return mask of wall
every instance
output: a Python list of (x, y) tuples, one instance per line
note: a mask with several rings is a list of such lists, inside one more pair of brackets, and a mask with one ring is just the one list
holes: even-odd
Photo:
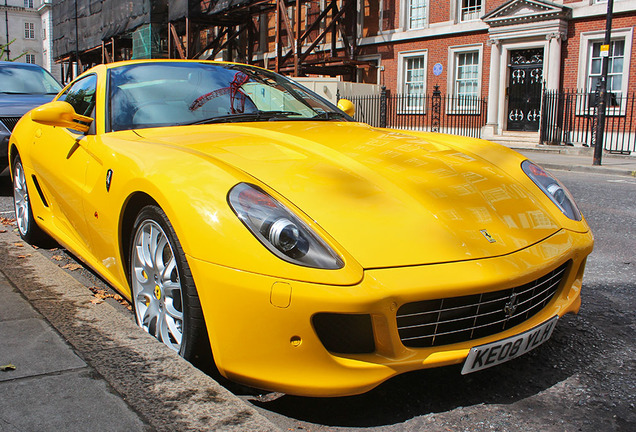
[[(34, 1), (34, 9), (25, 9), (23, 0), (7, 0), (5, 5), (5, 0), (0, 0), (0, 44), (7, 44), (7, 21), (6, 17), (8, 17), (8, 25), (9, 41), (16, 39), (10, 46), (10, 59), (14, 59), (24, 53), (35, 55), (36, 64), (43, 65), (42, 55), (41, 22), (37, 8), (41, 2), (41, 0)], [(34, 23), (34, 39), (25, 39), (25, 23)], [(26, 62), (26, 58), (22, 57), (17, 61)], [(6, 54), (1, 58), (6, 61)]]

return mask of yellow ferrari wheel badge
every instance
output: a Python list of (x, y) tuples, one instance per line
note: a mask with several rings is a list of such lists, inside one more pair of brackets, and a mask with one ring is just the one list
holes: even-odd
[(154, 290), (154, 294), (157, 300), (160, 300), (161, 298), (161, 290), (159, 286), (157, 285), (156, 285)]

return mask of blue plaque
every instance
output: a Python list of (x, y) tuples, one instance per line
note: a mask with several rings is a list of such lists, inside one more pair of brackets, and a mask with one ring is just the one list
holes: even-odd
[(443, 65), (440, 63), (436, 63), (433, 68), (433, 72), (435, 76), (438, 76), (442, 74), (443, 70)]

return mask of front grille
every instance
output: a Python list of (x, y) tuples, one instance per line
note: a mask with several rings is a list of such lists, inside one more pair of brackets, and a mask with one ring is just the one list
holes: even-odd
[(522, 323), (542, 310), (554, 296), (565, 276), (568, 262), (543, 277), (522, 286), (494, 292), (465, 296), (414, 302), (403, 305), (397, 312), (397, 322), (400, 339), (405, 346), (414, 348), (433, 347), (476, 339), (492, 335)]
[(20, 119), (20, 117), (0, 117), (0, 122), (2, 122), (11, 133), (18, 122)]

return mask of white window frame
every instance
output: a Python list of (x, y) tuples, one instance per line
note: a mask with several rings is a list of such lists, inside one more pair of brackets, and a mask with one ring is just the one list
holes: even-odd
[(398, 107), (398, 113), (403, 114), (426, 114), (426, 108), (427, 86), (428, 64), (428, 50), (417, 50), (419, 51), (398, 52), (398, 94), (406, 95), (407, 61), (414, 58), (423, 58), (423, 71), (424, 71), (422, 84), (423, 86), (422, 106), (413, 107), (409, 106), (404, 103), (400, 103)]
[[(604, 41), (605, 30), (601, 30), (582, 33), (580, 39), (579, 59), (578, 70), (577, 88), (588, 92), (588, 81), (590, 65), (592, 44)], [(624, 50), (623, 75), (621, 91), (623, 96), (627, 95), (629, 87), (630, 69), (630, 63), (633, 44), (633, 28), (612, 29), (611, 36), (611, 40), (624, 40)], [(613, 108), (607, 110), (607, 115), (625, 115), (626, 105), (627, 98), (623, 97), (620, 107)], [(581, 102), (577, 108), (577, 112), (581, 115), (588, 113), (592, 110), (587, 106), (589, 104)]]
[(449, 47), (448, 58), (448, 75), (447, 87), (449, 96), (447, 110), (448, 113), (464, 114), (479, 114), (482, 105), (478, 103), (474, 109), (468, 109), (455, 106), (454, 101), (458, 95), (456, 90), (457, 70), (457, 63), (458, 55), (468, 53), (472, 53), (476, 52), (478, 55), (478, 75), (477, 79), (478, 85), (477, 92), (477, 96), (480, 100), (481, 98), (483, 75), (483, 44), (470, 44), (472, 45), (455, 46)]
[(31, 22), (25, 22), (24, 25), (24, 38), (30, 40), (34, 40), (35, 38), (35, 23)]
[(36, 58), (35, 54), (26, 54), (25, 57), (25, 62), (31, 64), (36, 64)]
[(464, 1), (468, 0), (457, 0), (457, 17), (456, 21), (461, 23), (466, 22), (470, 22), (479, 20), (483, 16), (483, 12), (485, 9), (485, 0), (473, 0), (476, 1), (480, 1), (479, 9), (474, 11), (468, 19), (463, 19), (463, 13), (462, 15)]
[[(430, 0), (405, 0), (401, 2), (402, 9), (403, 9), (401, 14), (403, 23), (402, 28), (405, 30), (417, 30), (427, 28), (429, 27), (430, 7)], [(411, 26), (411, 21), (413, 2), (421, 2), (425, 3), (425, 10), (423, 18), (424, 22), (422, 26)]]
[(24, 7), (26, 8), (33, 9), (34, 7), (34, 1), (32, 0), (24, 0)]

